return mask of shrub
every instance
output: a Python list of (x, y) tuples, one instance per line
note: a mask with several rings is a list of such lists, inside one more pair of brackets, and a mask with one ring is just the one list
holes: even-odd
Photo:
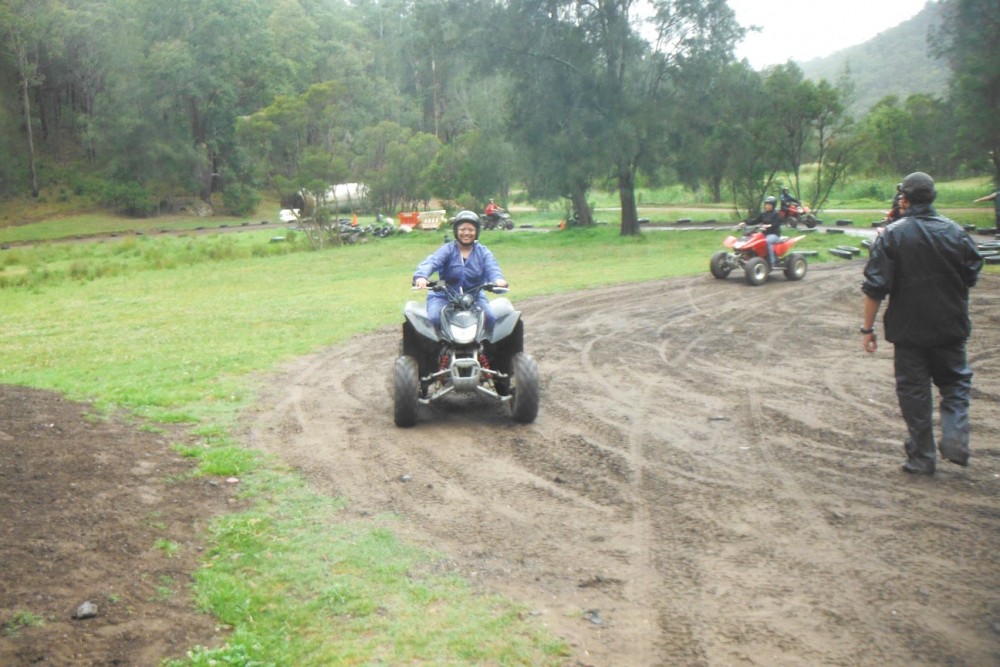
[(223, 205), (226, 211), (232, 215), (237, 216), (246, 216), (253, 213), (262, 200), (260, 193), (255, 189), (239, 183), (234, 183), (227, 186), (223, 193)]
[(127, 182), (125, 183), (112, 183), (106, 184), (101, 193), (101, 200), (103, 204), (109, 206), (117, 213), (134, 217), (146, 217), (156, 212), (156, 202), (149, 192), (140, 184), (136, 182)]

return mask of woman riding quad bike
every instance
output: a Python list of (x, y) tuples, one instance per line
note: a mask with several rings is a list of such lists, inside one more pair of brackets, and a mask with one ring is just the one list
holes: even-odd
[[(418, 406), (430, 404), (453, 392), (462, 393), (474, 392), (490, 396), (508, 405), (514, 420), (524, 423), (532, 422), (537, 415), (539, 400), (538, 372), (535, 360), (524, 352), (521, 315), (506, 298), (487, 301), (485, 292), (506, 293), (507, 284), (492, 253), (477, 241), (480, 226), (477, 213), (462, 210), (453, 220), (454, 241), (444, 245), (417, 266), (413, 280), (414, 289), (430, 288), (426, 305), (412, 300), (405, 305), (401, 354), (396, 360), (393, 374), (395, 423), (403, 428), (416, 424)], [(441, 279), (433, 282), (428, 279), (436, 271)]]

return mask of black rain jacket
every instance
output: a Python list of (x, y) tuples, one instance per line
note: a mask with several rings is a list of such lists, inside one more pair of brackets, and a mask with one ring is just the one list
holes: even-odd
[(867, 296), (879, 300), (889, 297), (889, 303), (884, 318), (885, 338), (895, 344), (929, 347), (952, 344), (967, 339), (972, 329), (968, 313), (969, 288), (976, 284), (983, 262), (975, 244), (964, 229), (954, 222), (937, 214), (931, 205), (912, 205), (901, 219), (887, 226), (873, 243), (869, 260), (865, 268), (862, 290)]

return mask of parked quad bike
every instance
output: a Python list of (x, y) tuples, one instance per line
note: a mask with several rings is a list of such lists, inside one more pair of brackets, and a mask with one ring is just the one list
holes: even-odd
[(811, 212), (810, 207), (794, 202), (790, 202), (786, 209), (781, 210), (780, 214), (790, 227), (794, 229), (800, 224), (804, 224), (810, 229), (814, 228), (818, 224), (818, 220)]
[[(734, 269), (742, 269), (745, 273), (746, 282), (754, 287), (765, 283), (772, 270), (768, 260), (766, 236), (760, 230), (760, 226), (747, 227), (744, 222), (736, 228), (744, 232), (740, 239), (730, 234), (723, 243), (731, 251), (720, 251), (714, 254), (710, 261), (710, 271), (717, 279), (726, 279)], [(787, 279), (794, 281), (801, 280), (807, 272), (807, 263), (804, 255), (791, 251), (793, 246), (806, 236), (783, 237), (773, 246), (778, 265), (783, 271)]]
[(496, 229), (505, 230), (514, 230), (515, 224), (510, 215), (504, 210), (499, 208), (493, 213), (488, 215), (484, 214), (480, 216), (482, 227), (487, 230), (492, 230)]
[(436, 402), (451, 393), (480, 393), (507, 404), (514, 420), (521, 423), (532, 423), (537, 415), (539, 403), (539, 379), (536, 361), (523, 350), (523, 324), (519, 313), (507, 298), (494, 299), (489, 305), (496, 319), (491, 329), (486, 328), (485, 313), (476, 300), (481, 290), (502, 294), (509, 290), (488, 283), (464, 292), (451, 290), (443, 281), (433, 281), (427, 287), (448, 295), (448, 301), (441, 313), (441, 326), (437, 329), (427, 317), (426, 303), (410, 301), (405, 304), (401, 354), (395, 361), (393, 376), (395, 425), (408, 428), (416, 424), (418, 407)]

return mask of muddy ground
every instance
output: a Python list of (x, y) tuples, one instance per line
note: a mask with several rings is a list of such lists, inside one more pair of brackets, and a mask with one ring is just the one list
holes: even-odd
[[(246, 415), (245, 444), (277, 455), (296, 467), (319, 492), (345, 497), (357, 519), (394, 512), (402, 535), (441, 554), (438, 565), (518, 601), (571, 648), (567, 666), (742, 665), (1000, 665), (1000, 352), (1000, 277), (987, 275), (973, 293), (973, 457), (967, 469), (944, 463), (932, 479), (901, 474), (903, 428), (893, 390), (891, 344), (869, 357), (860, 344), (860, 261), (813, 266), (800, 284), (776, 276), (759, 289), (705, 275), (521, 301), (528, 346), (540, 364), (543, 394), (537, 422), (520, 426), (486, 398), (458, 398), (422, 411), (416, 428), (399, 430), (392, 423), (390, 374), (399, 339), (395, 329), (367, 335), (297, 361), (263, 380), (260, 404)], [(164, 482), (188, 466), (165, 446), (166, 437), (87, 419), (86, 409), (41, 392), (4, 388), (0, 392), (0, 510), (2, 514), (0, 623), (20, 609), (45, 615), (46, 624), (0, 635), (0, 664), (143, 665), (153, 656), (179, 655), (187, 645), (221, 640), (212, 620), (192, 611), (182, 587), (164, 602), (157, 586), (191, 571), (205, 517), (230, 505), (233, 491), (220, 481)], [(72, 612), (87, 598), (101, 606), (98, 618), (74, 622)], [(154, 545), (163, 536), (181, 546), (171, 559)]]
[[(182, 658), (192, 645), (215, 646), (224, 640), (225, 632), (210, 615), (197, 612), (190, 595), (190, 578), (204, 552), (205, 526), (214, 517), (237, 506), (237, 484), (217, 479), (191, 478), (192, 462), (181, 458), (169, 445), (184, 440), (183, 433), (148, 433), (121, 419), (100, 416), (83, 404), (70, 402), (50, 392), (0, 385), (0, 665), (5, 666), (94, 666), (157, 665), (164, 658)], [(76, 619), (80, 606), (90, 602), (95, 615)]]

